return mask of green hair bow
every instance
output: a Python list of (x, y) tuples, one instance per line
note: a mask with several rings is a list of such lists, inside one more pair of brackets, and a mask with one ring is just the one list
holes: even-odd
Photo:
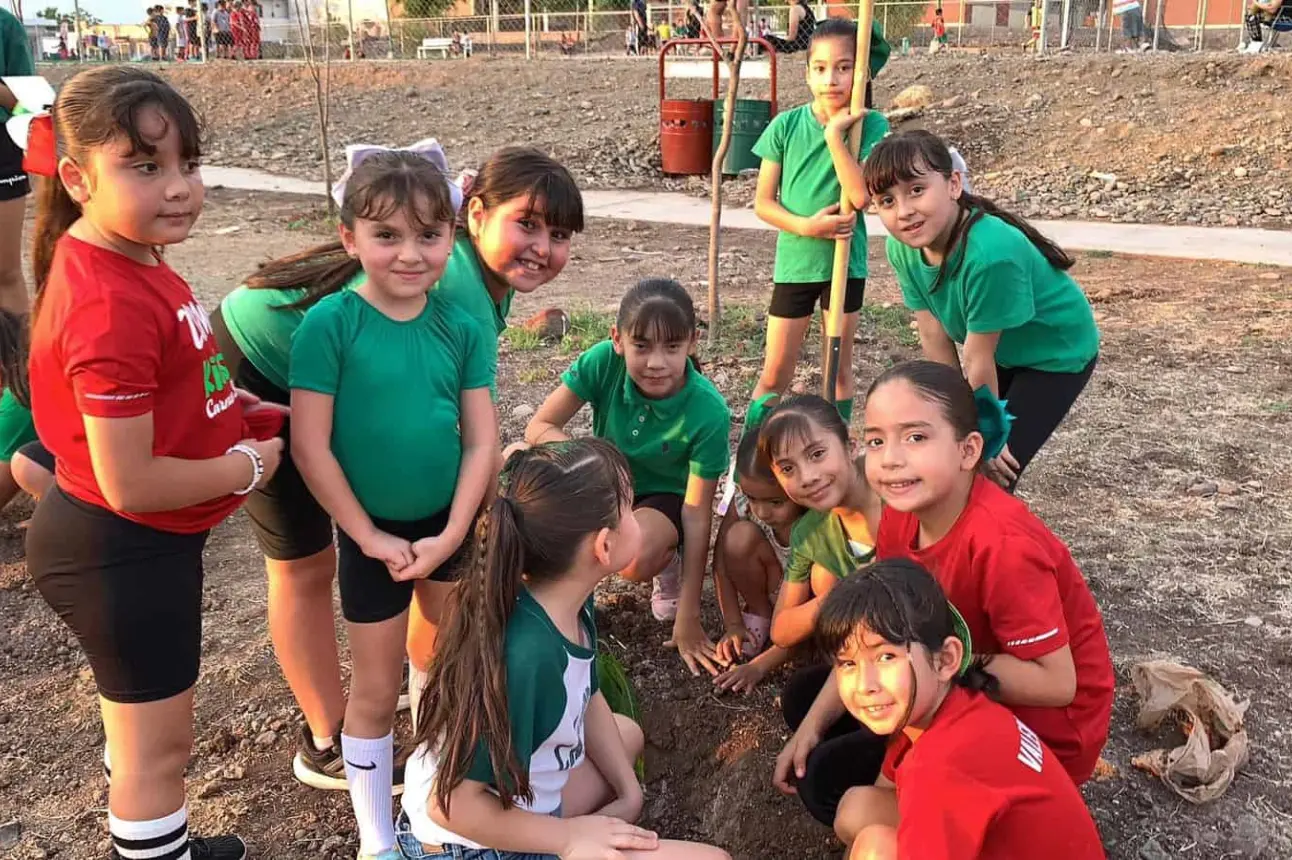
[(1007, 409), (1007, 401), (997, 398), (986, 384), (974, 390), (974, 399), (978, 418), (979, 430), (984, 440), (983, 460), (991, 460), (1000, 455), (1007, 443), (1014, 417)]
[(758, 430), (768, 413), (779, 398), (777, 393), (768, 393), (751, 402), (745, 415), (742, 433), (742, 437)]

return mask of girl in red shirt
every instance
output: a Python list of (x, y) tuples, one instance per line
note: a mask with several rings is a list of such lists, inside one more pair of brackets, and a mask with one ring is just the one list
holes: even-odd
[(1052, 748), (1077, 785), (1090, 778), (1107, 737), (1113, 699), (1114, 677), (1102, 619), (1091, 592), (1065, 545), (1022, 503), (979, 472), (982, 463), (997, 454), (1007, 432), (981, 432), (978, 401), (957, 368), (923, 359), (894, 366), (874, 381), (867, 396), (864, 429), (867, 479), (885, 502), (876, 545), (879, 558), (907, 557), (927, 567), (963, 614), (988, 671), (1000, 680), (1001, 699)]
[(1028, 725), (992, 699), (998, 682), (973, 660), (974, 641), (964, 620), (929, 573), (913, 561), (883, 560), (849, 577), (829, 594), (818, 617), (816, 636), (823, 651), (833, 656), (842, 707), (877, 735), (889, 737), (883, 775), (875, 787), (852, 789), (839, 815), (864, 804), (874, 815), (852, 842), (850, 860), (1027, 860), (1043, 856), (1068, 860), (1101, 860), (1105, 857), (1097, 829), (1077, 789), (1054, 754)]
[[(143, 857), (155, 847), (180, 860), (240, 860), (247, 851), (239, 837), (189, 838), (183, 776), (192, 748), (193, 687), (199, 671), (203, 549), (208, 531), (275, 472), (282, 442), (274, 437), (282, 413), (247, 412), (215, 345), (206, 313), (184, 281), (160, 259), (159, 248), (185, 240), (202, 208), (203, 190), (199, 169), (200, 125), (190, 105), (157, 75), (117, 64), (80, 73), (65, 83), (51, 111), (59, 152), (28, 151), (28, 159), (56, 166), (41, 187), (32, 264), (37, 285), (30, 355), (32, 404), (39, 436), (56, 458), (56, 487), (41, 498), (27, 535), (28, 568), (42, 596), (75, 633), (95, 674), (107, 743), (105, 765), (110, 764), (109, 825), (115, 856)], [(268, 442), (247, 438), (254, 422)]]

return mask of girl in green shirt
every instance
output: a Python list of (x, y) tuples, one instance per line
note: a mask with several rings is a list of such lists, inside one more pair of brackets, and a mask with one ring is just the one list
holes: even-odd
[(1100, 339), (1088, 299), (1068, 272), (1075, 261), (1023, 219), (1006, 212), (988, 200), (969, 193), (944, 141), (923, 130), (896, 134), (876, 145), (864, 167), (865, 182), (888, 232), (887, 254), (901, 287), (905, 304), (914, 312), (925, 358), (961, 368), (973, 390), (984, 386), (1005, 402), (1015, 418), (1006, 448), (986, 466), (999, 483), (1012, 489), (1021, 473), (1063, 419), (1094, 372)]
[[(337, 567), (331, 518), (308, 491), (286, 447), (280, 469), (263, 491), (253, 492), (246, 507), (267, 568), (270, 631), (280, 665), (305, 718), (292, 772), (300, 782), (319, 789), (346, 790), (347, 784), (336, 736), (345, 706), (333, 618), (332, 593)], [(570, 173), (553, 159), (531, 148), (509, 147), (492, 154), (463, 191), (464, 203), (453, 244), (435, 292), (466, 312), (481, 332), (480, 349), (494, 386), (498, 333), (505, 327), (513, 292), (532, 292), (559, 275), (568, 260), (572, 235), (583, 228), (582, 196)], [(308, 309), (330, 294), (354, 289), (366, 281), (362, 265), (337, 241), (269, 262), (228, 295), (211, 318), (216, 340), (238, 385), (270, 403), (288, 403), (291, 341)], [(410, 688), (419, 686), (434, 637), (433, 612), (415, 600), (410, 627)]]

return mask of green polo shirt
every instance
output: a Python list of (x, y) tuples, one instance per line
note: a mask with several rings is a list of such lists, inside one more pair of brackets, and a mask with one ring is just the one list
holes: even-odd
[(785, 581), (795, 583), (809, 582), (813, 565), (819, 565), (840, 578), (844, 578), (860, 567), (870, 564), (875, 558), (874, 539), (867, 535), (857, 539), (850, 538), (839, 516), (833, 513), (808, 510), (791, 528), (791, 558), (785, 569)]
[(471, 317), (435, 291), (429, 293), (426, 308), (411, 321), (392, 320), (355, 292), (346, 290), (322, 299), (307, 312), (292, 341), (290, 387), (334, 396), (334, 409), (331, 448), (358, 500), (371, 517), (407, 522), (428, 517), (447, 508), (452, 500), (461, 459), (460, 400), (463, 390), (487, 387), (491, 378), (482, 338)]
[(932, 290), (939, 267), (926, 264), (920, 251), (889, 237), (886, 252), (899, 282), (905, 305), (913, 311), (928, 310), (940, 323), (953, 341), (963, 345), (969, 333), (1001, 333), (995, 355), (997, 364), (1006, 368), (1026, 368), (1059, 373), (1080, 373), (1098, 352), (1100, 337), (1088, 299), (1068, 272), (1055, 268), (1019, 229), (992, 215), (985, 215), (970, 228), (963, 247), (963, 258), (953, 251), (953, 270)]
[(635, 494), (672, 493), (685, 496), (689, 475), (714, 481), (725, 473), (729, 462), (730, 414), (725, 400), (712, 383), (688, 363), (686, 379), (681, 390), (668, 398), (650, 399), (641, 394), (628, 375), (624, 358), (616, 352), (608, 339), (586, 350), (562, 376), (562, 382), (578, 397), (593, 407), (593, 434), (614, 443), (628, 460), (633, 476)]
[[(781, 205), (792, 214), (809, 217), (826, 207), (840, 203), (841, 188), (825, 138), (825, 129), (808, 104), (778, 114), (759, 138), (752, 151), (761, 158), (781, 165), (779, 197)], [(777, 239), (774, 272), (775, 283), (809, 283), (829, 281), (832, 276), (835, 241), (781, 231)], [(860, 212), (850, 245), (848, 278), (867, 278), (867, 243), (864, 219)], [(864, 118), (860, 160), (864, 160), (873, 148), (889, 131), (889, 121), (879, 112), (870, 110)]]
[[(0, 9), (0, 75), (18, 77), (35, 75), (35, 69), (25, 29), (20, 21), (6, 9)], [(0, 122), (6, 122), (10, 117), (10, 112), (0, 107)]]
[[(221, 304), (221, 315), (232, 338), (252, 365), (274, 385), (286, 391), (288, 386), (291, 339), (305, 314), (305, 310), (284, 307), (302, 299), (306, 292), (303, 288), (281, 289), (252, 289), (242, 285), (226, 295)], [(460, 236), (456, 239), (444, 273), (435, 288), (474, 319), (485, 336), (482, 343), (490, 370), (490, 389), (496, 401), (497, 338), (505, 329), (514, 291), (509, 291), (499, 305), (494, 303), (485, 285), (482, 269), (468, 237)], [(366, 282), (366, 275), (361, 270), (341, 288), (351, 290)]]

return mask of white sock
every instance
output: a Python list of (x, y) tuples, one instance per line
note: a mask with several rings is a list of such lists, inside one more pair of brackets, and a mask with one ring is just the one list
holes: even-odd
[(410, 662), (408, 687), (409, 691), (410, 714), (414, 731), (416, 731), (421, 700), (429, 679), (428, 673)]
[(312, 740), (315, 750), (319, 752), (323, 752), (332, 748), (335, 742), (333, 737), (321, 737), (317, 735), (312, 735)]
[(392, 794), (393, 766), (393, 733), (374, 739), (355, 738), (342, 733), (341, 742), (345, 770), (360, 837), (360, 855), (370, 854), (375, 855), (395, 847)]
[(109, 813), (109, 828), (114, 847), (123, 860), (148, 860), (165, 857), (177, 860), (190, 860), (186, 807), (182, 806), (179, 810), (163, 818), (147, 821), (124, 821)]

